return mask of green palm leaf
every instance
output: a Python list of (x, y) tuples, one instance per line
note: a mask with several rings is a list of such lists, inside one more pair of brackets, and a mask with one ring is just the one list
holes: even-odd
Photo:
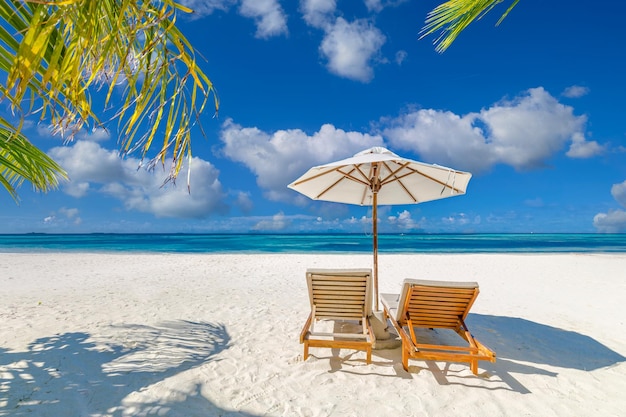
[(5, 119), (0, 118), (0, 183), (17, 202), (18, 198), (17, 189), (26, 180), (32, 183), (34, 190), (46, 192), (57, 187), (60, 179), (67, 179), (67, 174), (55, 161), (28, 141), (24, 136), (16, 132)]
[[(119, 141), (123, 152), (138, 152), (142, 158), (149, 157), (152, 164), (171, 156), (174, 160), (169, 178), (176, 178), (184, 161), (181, 155), (190, 155), (191, 145), (190, 130), (212, 95), (216, 113), (219, 105), (212, 83), (197, 64), (194, 49), (175, 25), (177, 11), (187, 12), (191, 10), (172, 0), (40, 0), (32, 1), (0, 0), (0, 71), (6, 72), (6, 84), (0, 87), (0, 98), (8, 101), (21, 120), (37, 112), (41, 120), (52, 125), (55, 130), (70, 139), (76, 132), (87, 126), (95, 127), (102, 124), (93, 106), (94, 92), (104, 87), (104, 109), (117, 105), (117, 109), (106, 121), (116, 121), (120, 129)], [(149, 153), (156, 138), (160, 138), (162, 143), (153, 156)], [(11, 127), (16, 134), (21, 134), (21, 122)], [(124, 94), (118, 94), (120, 84)]]
[[(491, 10), (497, 5), (505, 0), (451, 0), (439, 5), (428, 14), (425, 24), (421, 31), (420, 39), (436, 32), (441, 32), (434, 42), (438, 52), (442, 52), (446, 50), (467, 26), (475, 20), (480, 18)], [(497, 22), (496, 26), (500, 24), (509, 13), (517, 4), (520, 0), (513, 0), (513, 2)]]

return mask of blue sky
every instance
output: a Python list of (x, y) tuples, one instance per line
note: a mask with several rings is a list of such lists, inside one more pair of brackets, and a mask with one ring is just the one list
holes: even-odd
[(471, 232), (626, 232), (626, 60), (624, 15), (626, 6), (616, 1), (601, 10), (589, 7), (589, 2), (522, 0), (499, 27), (494, 27), (506, 4), (469, 27), (445, 54), (434, 52), (433, 37), (418, 39), (426, 15), (438, 1), (330, 0), (190, 0), (182, 2), (197, 10), (193, 16), (178, 16), (179, 27), (205, 59), (201, 66), (214, 83), (222, 103), (218, 117), (207, 111), (201, 118), (206, 137), (195, 131), (189, 195), (184, 173), (175, 185), (161, 186), (166, 173), (139, 170), (137, 157), (119, 158), (115, 127), (80, 134), (66, 145), (44, 123), (32, 118), (26, 131), (30, 138), (65, 167), (71, 179), (55, 191), (44, 194), (33, 192), (26, 183), (19, 190), (19, 205), (5, 192), (0, 193), (2, 208), (0, 233), (179, 232), (370, 232), (371, 208), (310, 201), (285, 186), (311, 167), (347, 157), (372, 146), (384, 146), (401, 156), (473, 172), (466, 195), (412, 206), (386, 206), (379, 209), (379, 231), (408, 233)]

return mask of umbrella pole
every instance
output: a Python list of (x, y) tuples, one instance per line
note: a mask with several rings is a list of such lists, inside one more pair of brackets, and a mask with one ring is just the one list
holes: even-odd
[(375, 310), (377, 311), (379, 310), (378, 289), (378, 247), (377, 224), (377, 192), (374, 192), (373, 195), (372, 215), (373, 229), (373, 246), (374, 268), (374, 284)]

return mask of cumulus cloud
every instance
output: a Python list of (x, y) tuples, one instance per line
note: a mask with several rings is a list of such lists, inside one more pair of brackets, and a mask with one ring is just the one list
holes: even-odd
[(443, 224), (449, 225), (453, 225), (462, 226), (470, 224), (472, 221), (466, 214), (462, 213), (458, 214), (444, 217), (441, 220)]
[(79, 214), (79, 210), (76, 208), (71, 208), (61, 207), (58, 211), (58, 213), (52, 213), (43, 220), (44, 224), (49, 225), (53, 224), (56, 225), (62, 225), (67, 224), (67, 222), (73, 223), (75, 225), (79, 225), (83, 222)]
[[(599, 232), (612, 233), (626, 232), (626, 211), (620, 209), (618, 210), (611, 210), (607, 213), (599, 213), (594, 217), (593, 222), (594, 226)], [(622, 207), (626, 208), (626, 181), (612, 185), (611, 192), (613, 197)]]
[(500, 102), (478, 112), (461, 116), (449, 111), (425, 109), (410, 112), (395, 118), (382, 120), (379, 127), (381, 135), (341, 130), (327, 123), (316, 132), (310, 135), (299, 129), (266, 132), (254, 127), (243, 127), (229, 119), (223, 124), (220, 138), (224, 145), (222, 151), (227, 158), (244, 164), (256, 177), (257, 183), (264, 191), (267, 198), (277, 201), (286, 201), (297, 204), (306, 204), (309, 200), (285, 188), (288, 184), (313, 166), (348, 157), (370, 146), (386, 146), (383, 136), (388, 138), (389, 147), (395, 151), (405, 150), (418, 155), (421, 160), (446, 165), (476, 173), (487, 171), (497, 164), (507, 164), (521, 171), (546, 166), (550, 158), (570, 144), (569, 157), (591, 157), (603, 149), (594, 142), (584, 140), (586, 117), (574, 115), (573, 108), (560, 103), (542, 88), (534, 88), (514, 99)]
[(149, 213), (159, 217), (204, 218), (216, 213), (223, 213), (228, 209), (223, 202), (225, 195), (218, 177), (220, 172), (209, 162), (193, 157), (190, 181), (192, 192), (188, 193), (187, 187), (170, 185), (166, 187), (162, 187), (163, 177), (154, 172), (138, 169), (139, 161), (133, 158), (121, 159), (117, 152), (102, 148), (96, 142), (78, 141), (72, 146), (55, 147), (48, 153), (67, 170), (70, 181), (62, 185), (62, 190), (75, 197), (80, 198), (95, 192), (111, 196), (121, 201), (126, 209)]
[(201, 18), (210, 15), (216, 11), (221, 11), (225, 12), (229, 10), (231, 6), (237, 3), (237, 0), (180, 0), (181, 3), (187, 7), (193, 10), (192, 18)]
[(567, 87), (562, 93), (563, 96), (570, 98), (578, 98), (587, 95), (589, 92), (589, 88), (581, 86), (574, 85), (574, 86)]
[(594, 227), (600, 232), (605, 233), (618, 233), (626, 231), (626, 211), (622, 210), (612, 210), (607, 213), (600, 213), (594, 216), (593, 223)]
[(387, 39), (380, 30), (365, 20), (357, 20), (353, 22), (348, 22), (340, 16), (326, 32), (320, 48), (321, 53), (327, 60), (327, 68), (333, 73), (339, 76), (362, 82), (369, 82), (373, 77), (372, 62)]
[(248, 213), (252, 211), (254, 204), (251, 198), (250, 193), (241, 191), (236, 193), (235, 205), (244, 213)]
[(461, 116), (449, 111), (425, 109), (410, 112), (393, 119), (382, 120), (382, 132), (393, 148), (408, 150), (418, 153), (425, 162), (431, 161), (476, 173), (485, 171), (497, 164), (506, 164), (522, 171), (546, 166), (548, 159), (571, 142), (569, 157), (589, 157), (601, 151), (601, 147), (594, 142), (586, 141), (584, 135), (586, 116), (575, 116), (572, 107), (561, 104), (542, 87), (530, 89), (512, 100), (504, 100), (478, 112)]
[(307, 199), (288, 189), (287, 185), (313, 166), (348, 157), (368, 147), (383, 145), (382, 137), (358, 132), (347, 132), (328, 124), (322, 126), (319, 131), (310, 136), (300, 129), (280, 130), (273, 132), (265, 132), (255, 127), (242, 127), (229, 119), (223, 124), (220, 138), (224, 145), (222, 151), (231, 160), (242, 163), (255, 174), (259, 186), (265, 190), (266, 197), (272, 200), (296, 202), (300, 198)]
[(282, 212), (279, 212), (270, 219), (261, 220), (257, 224), (252, 227), (252, 230), (257, 231), (278, 231), (283, 230), (289, 226), (290, 222)]
[(568, 151), (566, 155), (572, 158), (589, 158), (600, 154), (605, 151), (605, 147), (600, 145), (595, 141), (587, 141), (582, 133), (578, 132), (572, 135), (572, 142)]
[(387, 219), (390, 224), (399, 228), (397, 229), (408, 231), (419, 229), (420, 227), (419, 223), (413, 219), (410, 212), (405, 210), (394, 216), (388, 216)]
[(257, 27), (256, 37), (266, 39), (270, 37), (288, 33), (287, 19), (279, 3), (275, 0), (243, 0), (239, 9), (241, 15), (254, 19)]
[(302, 0), (301, 3), (300, 8), (303, 18), (308, 25), (317, 28), (325, 28), (331, 23), (336, 9), (336, 0)]
[(364, 2), (368, 10), (368, 11), (377, 13), (382, 11), (385, 7), (396, 6), (407, 1), (408, 0), (364, 0)]
[(618, 203), (624, 207), (626, 207), (626, 181), (623, 182), (618, 184), (614, 184), (611, 189), (611, 193), (612, 195)]
[[(380, 55), (380, 51), (387, 38), (370, 22), (364, 19), (360, 19), (350, 22), (341, 17), (335, 16), (337, 5), (335, 0), (302, 0), (300, 10), (305, 21), (309, 26), (320, 29), (325, 33), (319, 49), (322, 56), (326, 61), (328, 70), (341, 77), (363, 82), (370, 82), (374, 75), (372, 66), (375, 60)], [(371, 7), (377, 6), (372, 2)]]
[(287, 34), (287, 18), (282, 8), (277, 0), (235, 0), (181, 0), (181, 3), (195, 11), (189, 16), (193, 19), (203, 18), (212, 14), (216, 11), (227, 12), (236, 4), (240, 3), (238, 11), (241, 16), (254, 19), (257, 29), (255, 37), (265, 39), (283, 34)]

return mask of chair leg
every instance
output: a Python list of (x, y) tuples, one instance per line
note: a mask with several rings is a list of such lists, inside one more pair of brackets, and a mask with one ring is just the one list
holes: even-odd
[(366, 362), (367, 364), (371, 364), (371, 347), (368, 347), (367, 350)]
[(478, 374), (478, 360), (472, 360), (470, 364), (470, 368), (473, 374), (476, 375)]
[(408, 349), (403, 346), (402, 349), (402, 363), (404, 370), (408, 372), (408, 362), (409, 354)]
[(308, 342), (304, 342), (304, 351), (303, 360), (305, 360), (306, 361), (309, 355), (309, 347)]

